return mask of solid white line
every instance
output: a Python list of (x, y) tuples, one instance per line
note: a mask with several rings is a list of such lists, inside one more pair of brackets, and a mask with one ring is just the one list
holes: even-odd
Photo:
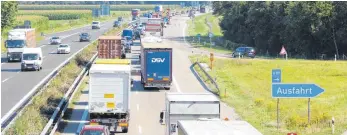
[[(84, 110), (85, 109), (84, 111), (83, 114), (81, 121), (85, 121), (86, 121), (88, 112), (88, 106), (85, 106)], [(78, 132), (79, 132), (84, 124), (83, 122), (79, 123), (79, 125), (77, 131)]]
[(181, 91), (177, 81), (173, 75), (173, 82), (175, 86), (177, 91), (180, 93), (181, 93)]
[(3, 82), (4, 82), (10, 79), (11, 78), (8, 78), (2, 81)]
[(142, 127), (140, 125), (138, 126), (139, 132), (141, 135), (142, 133)]
[(62, 36), (61, 40), (62, 39), (64, 39), (73, 35), (80, 33), (81, 32), (77, 32), (66, 36)]
[(137, 111), (139, 111), (139, 104), (137, 104)]

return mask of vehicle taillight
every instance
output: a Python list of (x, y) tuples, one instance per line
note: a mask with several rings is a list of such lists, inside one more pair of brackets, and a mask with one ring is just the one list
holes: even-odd
[(89, 121), (92, 123), (97, 123), (99, 121), (95, 119), (93, 119)]

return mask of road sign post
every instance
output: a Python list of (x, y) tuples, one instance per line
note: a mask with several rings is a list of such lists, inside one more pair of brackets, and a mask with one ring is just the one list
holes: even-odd
[(307, 83), (308, 84), (302, 83), (281, 83), (282, 79), (281, 78), (281, 70), (279, 69), (273, 69), (272, 72), (272, 96), (273, 98), (277, 98), (277, 127), (279, 131), (279, 98), (308, 98), (308, 124), (310, 124), (310, 99), (319, 95), (324, 92), (324, 89), (319, 86), (315, 84), (311, 84)]
[(214, 54), (212, 53), (210, 53), (210, 67), (212, 71), (212, 69), (214, 58)]

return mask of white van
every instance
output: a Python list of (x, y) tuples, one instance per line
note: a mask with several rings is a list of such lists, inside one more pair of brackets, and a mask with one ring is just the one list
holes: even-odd
[(101, 27), (101, 22), (99, 21), (93, 21), (92, 24), (92, 29), (100, 29)]
[(24, 50), (22, 54), (21, 71), (28, 70), (28, 69), (32, 70), (36, 70), (38, 71), (42, 69), (42, 65), (43, 59), (42, 52), (41, 48), (24, 48)]

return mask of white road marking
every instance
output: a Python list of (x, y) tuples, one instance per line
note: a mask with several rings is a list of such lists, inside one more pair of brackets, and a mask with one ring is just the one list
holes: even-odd
[(81, 32), (77, 32), (66, 36), (62, 36), (61, 40), (62, 39), (64, 39), (73, 35), (80, 33)]
[(45, 58), (45, 56), (41, 57), (44, 58)]
[(41, 46), (39, 47), (41, 48), (46, 46), (47, 45), (43, 45)]
[(7, 78), (2, 81), (3, 82), (5, 82), (11, 78), (12, 77), (8, 78)]
[(138, 126), (139, 132), (141, 135), (142, 133), (142, 127), (140, 125)]
[(139, 111), (139, 104), (137, 104), (137, 111)]
[(181, 91), (177, 81), (173, 75), (173, 81), (175, 82), (173, 82), (178, 92), (181, 93)]
[(51, 53), (56, 53), (58, 51), (53, 51), (49, 53), (53, 54)]
[[(85, 106), (84, 110), (85, 109), (84, 111), (83, 114), (81, 121), (85, 121), (87, 118), (88, 110), (88, 106)], [(78, 127), (77, 132), (79, 132), (84, 124), (83, 122), (80, 122)]]

